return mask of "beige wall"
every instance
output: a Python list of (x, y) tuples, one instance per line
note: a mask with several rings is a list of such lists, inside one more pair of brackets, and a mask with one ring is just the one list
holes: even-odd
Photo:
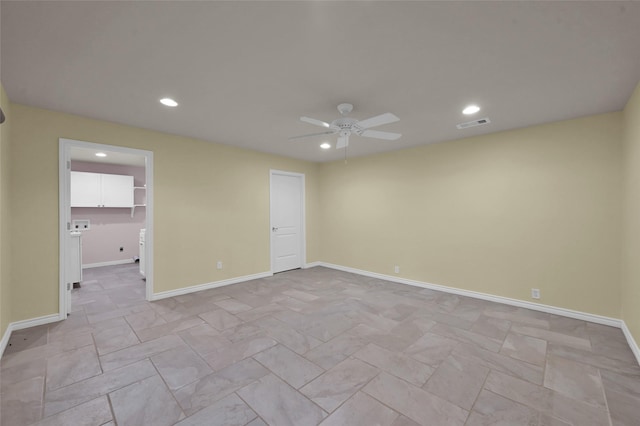
[(10, 139), (10, 128), (12, 120), (9, 101), (3, 88), (0, 82), (0, 105), (5, 115), (6, 119), (5, 123), (0, 125), (0, 339), (1, 339), (11, 321), (10, 286), (10, 270), (11, 266), (10, 257), (9, 186), (10, 172)]
[[(306, 173), (308, 262), (319, 260), (393, 276), (393, 265), (400, 265), (402, 277), (529, 301), (530, 287), (540, 288), (544, 304), (615, 317), (621, 316), (620, 270), (622, 195), (622, 145), (623, 113), (612, 113), (367, 157), (319, 165), (15, 104), (11, 104), (11, 176), (3, 166), (0, 173), (4, 190), (10, 178), (11, 228), (21, 230), (10, 239), (13, 254), (11, 306), (11, 322), (58, 312), (58, 137), (153, 150), (155, 163), (155, 292), (160, 292), (269, 270), (269, 168)], [(1, 295), (3, 308), (8, 302), (3, 258)], [(632, 103), (626, 109), (628, 143), (630, 123), (639, 123), (630, 119)], [(637, 318), (626, 311), (639, 305), (625, 306), (625, 316), (637, 326)], [(226, 266), (221, 272), (215, 269), (215, 260), (222, 260)], [(2, 224), (8, 224), (3, 197)], [(4, 143), (9, 126), (2, 126)]]
[[(12, 138), (11, 201), (12, 227), (21, 231), (12, 238), (13, 264), (12, 322), (58, 312), (58, 137), (150, 150), (154, 153), (155, 238), (154, 251), (155, 292), (161, 292), (270, 270), (269, 243), (269, 169), (306, 173), (307, 262), (320, 260), (317, 241), (318, 179), (319, 165), (207, 142), (124, 126), (16, 104), (12, 104)], [(223, 260), (224, 270), (216, 270), (216, 260)]]
[(380, 155), (321, 165), (321, 249), (323, 261), (394, 276), (394, 265), (401, 266), (399, 277), (529, 301), (531, 288), (540, 288), (542, 296), (539, 303), (620, 318), (621, 181), (621, 141), (622, 113), (612, 113), (404, 150)]
[(636, 342), (640, 343), (640, 83), (628, 103), (624, 111), (625, 130), (624, 135), (624, 169), (625, 173), (624, 186), (624, 231), (622, 289), (622, 317), (634, 337)]

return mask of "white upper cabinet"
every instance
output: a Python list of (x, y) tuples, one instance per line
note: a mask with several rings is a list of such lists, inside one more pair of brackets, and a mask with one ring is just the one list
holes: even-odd
[(133, 182), (133, 176), (104, 174), (85, 172), (79, 172), (71, 171), (71, 191), (70, 203), (71, 207), (115, 207), (130, 208), (134, 205)]
[(71, 171), (70, 192), (70, 203), (71, 207), (98, 207), (102, 205), (101, 184), (101, 175), (97, 173), (79, 172)]

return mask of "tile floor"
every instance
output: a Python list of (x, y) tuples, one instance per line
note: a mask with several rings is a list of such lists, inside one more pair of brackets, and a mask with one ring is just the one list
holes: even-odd
[(1, 417), (3, 426), (38, 425), (297, 425), (534, 425), (640, 425), (640, 369), (619, 329), (547, 314), (378, 280), (318, 267), (150, 303), (144, 301), (144, 285), (134, 264), (86, 270), (82, 288), (73, 292), (74, 311), (66, 321), (15, 332), (1, 362)]

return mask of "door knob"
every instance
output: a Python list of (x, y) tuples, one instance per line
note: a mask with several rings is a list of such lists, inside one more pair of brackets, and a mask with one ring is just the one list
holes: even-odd
[(275, 232), (279, 231), (278, 230), (278, 228), (276, 227), (272, 227), (272, 231)]

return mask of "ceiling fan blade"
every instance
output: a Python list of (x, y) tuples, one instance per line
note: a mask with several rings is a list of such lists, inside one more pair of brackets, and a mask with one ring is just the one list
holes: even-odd
[(326, 122), (308, 117), (303, 116), (299, 118), (301, 119), (300, 120), (304, 122), (318, 126), (323, 127), (329, 128), (330, 124)]
[(349, 136), (347, 135), (343, 136), (339, 136), (337, 140), (336, 147), (336, 149), (340, 149), (344, 148), (348, 146)]
[(402, 135), (398, 133), (378, 131), (374, 130), (364, 130), (360, 135), (364, 137), (367, 137), (388, 140), (395, 140), (399, 139)]
[(358, 126), (363, 129), (366, 129), (374, 127), (399, 121), (398, 117), (391, 113), (386, 113), (360, 121), (356, 122)]
[(294, 140), (298, 139), (325, 135), (334, 134), (337, 132), (333, 131), (325, 131), (327, 132), (322, 132), (309, 134), (291, 137), (287, 138), (290, 140)]

